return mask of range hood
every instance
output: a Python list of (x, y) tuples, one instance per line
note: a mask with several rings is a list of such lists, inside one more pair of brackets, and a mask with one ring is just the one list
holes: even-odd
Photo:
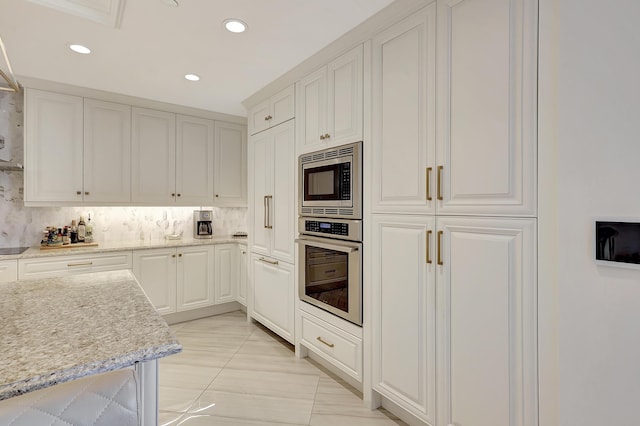
[(0, 90), (6, 91), (19, 92), (20, 90), (20, 86), (14, 75), (13, 71), (11, 67), (5, 47), (1, 37), (0, 38)]

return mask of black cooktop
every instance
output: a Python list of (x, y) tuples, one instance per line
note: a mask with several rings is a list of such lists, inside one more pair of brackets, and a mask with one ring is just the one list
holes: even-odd
[(20, 254), (27, 250), (30, 247), (9, 247), (7, 248), (0, 248), (0, 255), (13, 255)]

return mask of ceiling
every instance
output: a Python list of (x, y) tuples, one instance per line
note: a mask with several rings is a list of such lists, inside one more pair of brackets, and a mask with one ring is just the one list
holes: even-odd
[[(3, 39), (15, 74), (96, 89), (229, 114), (247, 116), (242, 101), (266, 85), (392, 2), (387, 0), (178, 0), (179, 7), (170, 6), (171, 0), (0, 0), (0, 35)], [(228, 18), (239, 18), (248, 24), (248, 32), (234, 35), (223, 28), (223, 21)], [(80, 43), (92, 49), (91, 55), (80, 55), (67, 49), (68, 43)], [(201, 81), (191, 82), (183, 78), (188, 72), (200, 75)]]

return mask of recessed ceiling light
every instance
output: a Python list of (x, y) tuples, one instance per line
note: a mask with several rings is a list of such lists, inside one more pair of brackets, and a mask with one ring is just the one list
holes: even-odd
[(183, 77), (186, 79), (190, 81), (196, 81), (200, 80), (200, 77), (198, 75), (192, 74), (187, 74)]
[(70, 44), (72, 43), (68, 44), (69, 49), (70, 49), (75, 52), (81, 54), (90, 54), (91, 50), (87, 47), (79, 44)]
[(242, 21), (238, 19), (228, 19), (223, 22), (226, 29), (231, 32), (236, 33), (240, 33), (244, 32), (247, 28), (247, 24)]

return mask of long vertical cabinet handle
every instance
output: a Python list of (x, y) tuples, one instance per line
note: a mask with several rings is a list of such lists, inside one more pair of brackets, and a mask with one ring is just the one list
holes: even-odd
[(263, 208), (264, 206), (263, 215), (263, 224), (264, 228), (268, 228), (267, 219), (267, 208), (268, 210), (267, 203), (267, 197), (266, 194), (263, 198)]
[(430, 188), (430, 176), (432, 171), (432, 167), (427, 167), (426, 170), (426, 199), (427, 201), (431, 201), (432, 199)]
[(268, 195), (267, 197), (266, 195), (267, 205), (267, 212), (268, 210), (267, 217), (267, 224), (266, 228), (271, 229), (273, 228), (271, 221), (272, 216), (271, 211), (271, 201), (273, 198), (273, 196), (272, 195)]
[(441, 255), (442, 243), (442, 239), (443, 231), (438, 231), (437, 236), (437, 264), (439, 265), (443, 265), (442, 257)]
[(432, 232), (431, 230), (427, 230), (426, 233), (426, 262), (427, 264), (431, 264), (432, 262), (430, 255), (430, 240)]
[(439, 200), (443, 200), (442, 191), (442, 178), (443, 166), (438, 166), (437, 173), (437, 199)]

